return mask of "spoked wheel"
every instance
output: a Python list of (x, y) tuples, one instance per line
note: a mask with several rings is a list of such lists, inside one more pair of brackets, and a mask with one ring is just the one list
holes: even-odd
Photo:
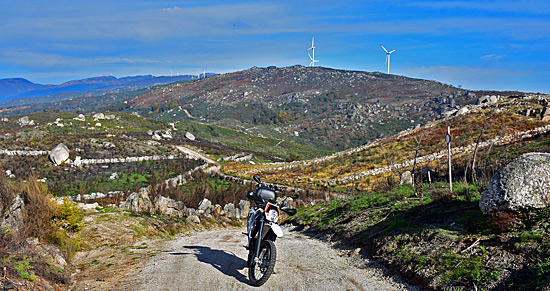
[(249, 278), (252, 285), (256, 286), (260, 286), (264, 284), (268, 279), (274, 270), (274, 266), (276, 261), (276, 251), (275, 244), (269, 240), (263, 241), (260, 249), (259, 258), (259, 262), (252, 262), (249, 266)]

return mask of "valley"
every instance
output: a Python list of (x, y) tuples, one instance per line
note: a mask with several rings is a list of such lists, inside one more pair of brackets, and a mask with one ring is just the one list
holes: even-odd
[[(217, 268), (182, 247), (190, 241), (197, 245), (212, 233), (223, 243), (223, 235), (241, 227), (245, 214), (244, 193), (252, 187), (251, 176), (257, 173), (283, 197), (298, 191), (301, 197), (292, 203), (299, 208), (297, 216), (285, 220), (293, 240), (305, 234), (349, 250), (328, 256), (349, 257), (351, 248), (377, 260), (416, 286), (430, 289), (453, 288), (537, 288), (546, 284), (549, 227), (547, 210), (516, 213), (504, 227), (497, 224), (502, 218), (482, 214), (478, 206), (481, 194), (493, 176), (503, 167), (522, 154), (530, 152), (550, 152), (549, 95), (518, 92), (469, 91), (437, 82), (386, 74), (294, 66), (257, 68), (133, 91), (14, 106), (3, 109), (0, 125), (0, 155), (6, 187), (24, 187), (31, 180), (52, 199), (71, 198), (62, 209), (72, 209), (71, 202), (84, 208), (72, 214), (51, 214), (55, 236), (34, 234), (40, 242), (56, 245), (68, 263), (54, 266), (67, 272), (59, 288), (129, 288), (149, 274), (169, 272), (157, 269), (155, 262), (179, 259), (169, 253), (186, 252), (180, 260), (195, 256), (198, 266), (212, 268), (218, 278), (213, 284), (232, 279), (235, 288), (247, 289), (240, 279), (244, 273), (224, 270), (238, 267), (238, 254), (234, 265)], [(298, 269), (307, 282), (311, 276), (327, 276), (309, 272), (310, 267), (296, 266), (287, 256), (268, 290), (280, 290), (278, 275), (285, 279)], [(451, 132), (453, 192), (449, 191), (445, 135), (449, 127)], [(68, 149), (62, 162), (54, 164), (50, 151), (61, 143)], [(113, 218), (113, 231), (109, 237), (101, 237), (98, 233)], [(369, 285), (373, 282), (358, 282), (355, 277), (346, 281), (350, 288)], [(283, 241), (284, 255), (291, 256), (292, 240)], [(25, 284), (40, 284), (35, 281), (22, 279), (12, 270), (10, 276)], [(23, 256), (10, 258), (5, 252), (0, 259), (25, 261)], [(99, 274), (108, 269), (110, 276), (102, 284)], [(506, 262), (515, 259), (520, 263), (509, 268)], [(152, 289), (158, 284), (152, 281), (142, 286)], [(538, 281), (529, 283), (526, 278), (532, 274)], [(35, 270), (41, 281), (48, 276)], [(204, 208), (204, 198), (212, 205)]]

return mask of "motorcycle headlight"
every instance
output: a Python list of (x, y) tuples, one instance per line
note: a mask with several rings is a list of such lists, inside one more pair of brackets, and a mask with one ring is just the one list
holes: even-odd
[(277, 210), (275, 209), (270, 209), (266, 214), (266, 219), (271, 222), (277, 222), (279, 217), (279, 214)]

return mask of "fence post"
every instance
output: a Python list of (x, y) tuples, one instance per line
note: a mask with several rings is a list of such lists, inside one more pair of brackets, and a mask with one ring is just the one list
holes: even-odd
[(450, 192), (452, 193), (452, 178), (451, 159), (451, 150), (450, 143), (451, 139), (450, 132), (450, 126), (448, 126), (448, 132), (446, 136), (446, 140), (448, 147), (448, 157), (449, 175), (449, 182)]

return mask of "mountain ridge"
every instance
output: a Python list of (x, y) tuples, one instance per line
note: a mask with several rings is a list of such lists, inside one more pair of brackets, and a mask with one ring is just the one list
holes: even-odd
[(339, 150), (367, 143), (378, 138), (390, 136), (402, 130), (440, 118), (444, 112), (457, 109), (476, 102), (478, 96), (474, 92), (450, 86), (436, 81), (417, 79), (377, 72), (348, 71), (321, 67), (292, 66), (279, 68), (272, 66), (264, 68), (254, 67), (247, 70), (218, 75), (195, 82), (184, 84), (173, 84), (130, 99), (125, 107), (118, 109), (130, 112), (137, 111), (147, 116), (172, 121), (189, 119), (209, 123), (223, 123), (227, 120), (237, 120), (235, 127), (250, 130), (273, 127), (257, 134), (284, 139), (300, 140), (302, 144), (312, 143), (323, 149)]
[[(31, 99), (35, 97), (43, 97), (52, 96), (52, 101), (57, 101), (65, 98), (61, 94), (69, 95), (73, 97), (89, 94), (94, 94), (99, 95), (106, 92), (120, 91), (124, 91), (153, 85), (170, 83), (178, 81), (192, 80), (195, 77), (190, 75), (166, 76), (140, 75), (117, 78), (113, 76), (100, 76), (68, 81), (60, 84), (41, 84), (35, 83), (23, 78), (14, 78), (0, 79), (0, 107), (4, 107), (16, 105), (22, 105), (46, 102), (42, 99)], [(211, 73), (207, 75), (215, 75)]]

